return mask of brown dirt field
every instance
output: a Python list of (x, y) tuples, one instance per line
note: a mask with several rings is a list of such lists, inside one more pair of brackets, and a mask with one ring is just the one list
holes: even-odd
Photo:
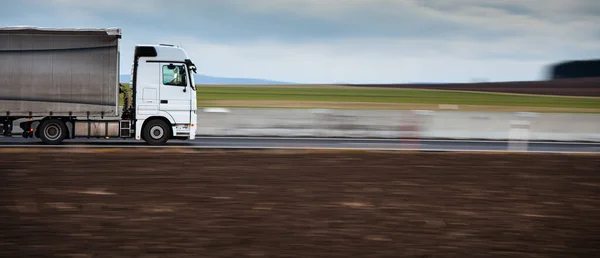
[(232, 151), (48, 150), (4, 151), (0, 155), (1, 204), (0, 257), (389, 257), (595, 257), (600, 253), (600, 155), (431, 153), (340, 151)]
[(600, 97), (600, 78), (579, 78), (577, 79), (561, 79), (542, 81), (510, 82), (474, 83), (437, 84), (350, 84), (346, 86), (363, 87), (377, 87), (400, 88), (429, 89), (456, 90), (470, 91), (489, 92), (529, 94), (552, 95), (573, 96)]

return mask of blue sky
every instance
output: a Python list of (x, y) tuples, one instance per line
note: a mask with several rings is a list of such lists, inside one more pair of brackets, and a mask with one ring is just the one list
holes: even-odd
[(129, 73), (133, 46), (137, 44), (169, 43), (183, 46), (198, 66), (199, 73), (213, 76), (262, 78), (303, 83), (337, 83), (468, 82), (481, 79), (491, 81), (533, 80), (544, 78), (546, 65), (564, 60), (600, 58), (600, 0), (594, 0), (195, 0), (125, 0), (88, 1), (84, 0), (23, 0), (19, 2), (0, 0), (0, 26), (83, 27), (118, 27), (123, 29), (122, 52), (122, 73)]

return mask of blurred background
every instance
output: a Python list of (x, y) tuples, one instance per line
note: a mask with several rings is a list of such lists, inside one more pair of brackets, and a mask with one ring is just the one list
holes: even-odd
[[(0, 0), (0, 27), (19, 26), (71, 28), (122, 28), (120, 66), (121, 106), (130, 90), (134, 46), (138, 44), (170, 44), (182, 47), (197, 66), (196, 89), (198, 126), (195, 140), (170, 142), (168, 147), (150, 147), (136, 140), (78, 139), (57, 147), (40, 146), (39, 139), (0, 138), (0, 257), (430, 257), (436, 255), (452, 257), (599, 257), (600, 201), (600, 35), (600, 0), (235, 0), (103, 0)], [(1, 40), (0, 49), (14, 47), (9, 40)], [(15, 122), (13, 135), (23, 132)]]

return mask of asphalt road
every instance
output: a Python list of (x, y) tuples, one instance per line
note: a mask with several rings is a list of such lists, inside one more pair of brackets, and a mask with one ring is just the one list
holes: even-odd
[[(172, 140), (161, 148), (233, 149), (348, 149), (371, 150), (411, 150), (434, 151), (484, 151), (488, 152), (519, 151), (557, 153), (600, 153), (600, 143), (532, 142), (525, 143), (521, 142), (510, 143), (505, 141), (479, 141), (447, 140), (411, 140), (389, 139), (352, 139), (330, 138), (282, 138), (242, 137), (200, 137), (192, 141)], [(61, 147), (126, 148), (145, 148), (152, 147), (141, 141), (117, 139), (84, 139), (66, 140), (63, 145), (53, 146), (43, 145), (39, 139), (25, 139), (19, 136), (13, 137), (0, 137), (0, 148)]]

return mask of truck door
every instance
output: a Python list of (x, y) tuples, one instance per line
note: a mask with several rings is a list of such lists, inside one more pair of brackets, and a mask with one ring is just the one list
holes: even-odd
[(160, 91), (160, 110), (169, 113), (175, 121), (175, 126), (180, 128), (183, 131), (187, 131), (185, 125), (189, 126), (191, 122), (190, 111), (191, 100), (190, 96), (194, 91), (189, 87), (189, 83), (187, 70), (184, 64), (174, 63), (160, 63), (161, 76)]

